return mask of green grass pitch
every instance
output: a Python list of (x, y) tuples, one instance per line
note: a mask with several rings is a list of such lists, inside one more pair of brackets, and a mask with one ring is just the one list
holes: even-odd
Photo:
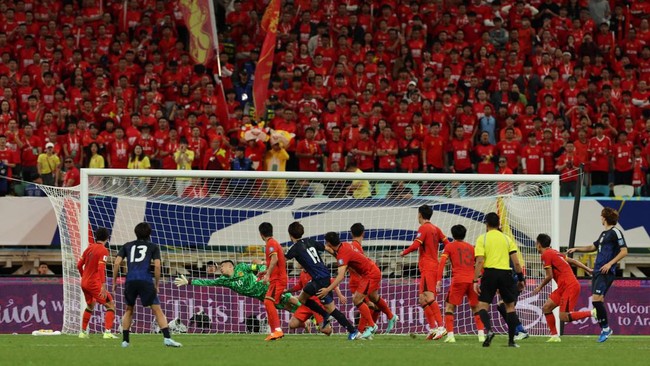
[(100, 334), (93, 334), (90, 339), (79, 339), (73, 336), (0, 335), (0, 365), (116, 365), (230, 365), (234, 366), (255, 365), (425, 365), (538, 365), (559, 366), (563, 365), (610, 366), (650, 365), (650, 337), (613, 336), (607, 342), (600, 344), (596, 342), (597, 336), (564, 336), (561, 343), (545, 344), (547, 337), (533, 337), (519, 342), (522, 348), (514, 349), (505, 347), (507, 340), (506, 336), (497, 336), (490, 348), (482, 348), (476, 337), (456, 336), (456, 344), (446, 344), (441, 341), (426, 341), (423, 335), (415, 336), (376, 335), (373, 341), (347, 341), (344, 335), (335, 335), (329, 338), (317, 335), (288, 335), (279, 341), (265, 342), (264, 335), (178, 335), (173, 338), (184, 345), (179, 349), (166, 348), (162, 344), (162, 335), (131, 335), (131, 347), (124, 349), (120, 348), (121, 339), (103, 340)]

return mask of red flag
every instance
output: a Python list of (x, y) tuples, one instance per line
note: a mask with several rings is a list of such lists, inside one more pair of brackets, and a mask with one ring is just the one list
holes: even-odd
[(261, 28), (267, 32), (256, 67), (253, 90), (255, 109), (257, 115), (262, 116), (265, 110), (265, 104), (268, 92), (268, 87), (270, 79), (276, 45), (277, 31), (277, 26), (279, 21), (281, 0), (271, 0), (266, 10), (261, 22)]
[(216, 115), (221, 125), (225, 128), (225, 124), (231, 119), (228, 112), (228, 107), (223, 86), (223, 84), (219, 78), (215, 77), (217, 79), (216, 94), (217, 100), (216, 111)]
[(189, 50), (191, 58), (197, 63), (205, 65), (213, 59), (216, 41), (216, 23), (212, 0), (181, 0), (179, 3), (190, 37), (190, 45)]

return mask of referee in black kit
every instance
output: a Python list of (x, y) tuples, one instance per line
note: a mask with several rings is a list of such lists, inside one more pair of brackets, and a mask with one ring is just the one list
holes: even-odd
[[(506, 312), (506, 320), (508, 327), (509, 347), (519, 347), (514, 341), (516, 327), (519, 321), (515, 311), (515, 302), (518, 292), (525, 288), (525, 278), (517, 254), (517, 248), (514, 242), (499, 229), (500, 223), (499, 215), (491, 211), (485, 217), (485, 223), (487, 227), (487, 232), (476, 239), (475, 246), (475, 253), (476, 261), (475, 266), (474, 289), (479, 295), (478, 313), (487, 331), (486, 339), (483, 343), (483, 347), (489, 347), (495, 335), (491, 329), (491, 322), (488, 310), (498, 289), (498, 291), (505, 304)], [(511, 261), (517, 276), (517, 283), (512, 275)]]

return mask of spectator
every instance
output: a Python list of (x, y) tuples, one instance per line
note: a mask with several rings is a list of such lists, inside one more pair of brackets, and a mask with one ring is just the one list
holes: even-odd
[[(183, 136), (180, 140), (178, 149), (174, 153), (174, 160), (177, 165), (177, 170), (192, 170), (192, 167), (195, 156), (193, 151), (188, 149), (188, 144), (186, 139)], [(191, 178), (184, 177), (176, 178), (176, 186), (177, 194), (179, 197), (184, 195), (186, 188), (191, 185)]]
[(350, 153), (355, 160), (355, 166), (362, 171), (366, 171), (373, 172), (375, 164), (374, 162), (375, 148), (375, 144), (369, 137), (369, 130), (365, 128), (361, 129), (359, 139), (350, 151)]
[(496, 150), (495, 145), (490, 143), (489, 138), (489, 133), (485, 131), (480, 134), (479, 143), (474, 148), (473, 154), (475, 163), (479, 174), (494, 174), (496, 170), (495, 164)]
[[(54, 186), (58, 185), (61, 166), (60, 158), (54, 152), (55, 143), (49, 142), (45, 145), (45, 153), (40, 154), (37, 161), (38, 173), (42, 181), (42, 184), (49, 186)], [(0, 147), (2, 145), (0, 141)]]
[(426, 167), (426, 171), (430, 173), (443, 173), (447, 164), (447, 155), (445, 151), (446, 147), (446, 141), (444, 137), (440, 135), (440, 123), (434, 122), (429, 129), (430, 133), (424, 138), (422, 153), (422, 160)]
[(397, 172), (397, 163), (396, 158), (399, 152), (398, 143), (393, 137), (393, 133), (391, 128), (387, 126), (383, 129), (381, 137), (376, 141), (376, 153), (379, 159), (378, 166), (380, 172)]
[(567, 197), (575, 191), (575, 183), (578, 178), (578, 168), (580, 164), (579, 157), (576, 153), (574, 143), (570, 141), (565, 145), (565, 151), (559, 158), (555, 168), (560, 174), (560, 195), (563, 197)]
[[(370, 198), (371, 194), (370, 183), (366, 180), (353, 180), (347, 188), (347, 194), (351, 196), (356, 199)], [(363, 171), (357, 167), (356, 163), (352, 162), (348, 164), (347, 172), (359, 173), (363, 173)]]
[(96, 142), (92, 142), (89, 146), (90, 156), (88, 166), (90, 168), (101, 169), (105, 168), (105, 164), (104, 157), (100, 154), (99, 153), (99, 144)]
[(135, 145), (132, 152), (129, 157), (128, 165), (128, 169), (150, 169), (151, 165), (148, 156), (145, 155), (142, 146), (138, 145)]
[[(572, 141), (579, 161), (586, 161), (597, 183), (603, 183), (603, 175), (616, 157), (613, 150), (620, 131), (646, 155), (650, 132), (645, 121), (650, 112), (647, 64), (650, 59), (650, 47), (645, 46), (649, 25), (643, 6), (632, 2), (629, 13), (618, 5), (611, 14), (607, 0), (571, 1), (562, 6), (551, 0), (544, 0), (535, 6), (519, 1), (505, 5), (486, 5), (477, 0), (450, 13), (435, 2), (414, 2), (405, 6), (381, 5), (372, 18), (370, 1), (353, 1), (348, 7), (313, 1), (282, 8), (279, 38), (266, 111), (258, 111), (257, 122), (297, 134), (295, 142), (285, 148), (289, 155), (286, 170), (298, 170), (301, 159), (296, 152), (305, 139), (305, 127), (314, 128), (314, 140), (325, 159), (316, 156), (316, 170), (328, 171), (345, 170), (343, 157), (349, 155), (363, 171), (393, 171), (418, 171), (457, 171), (458, 156), (451, 160), (437, 147), (460, 143), (453, 128), (462, 125), (473, 156), (482, 144), (475, 136), (486, 130), (490, 145), (496, 145), (496, 155), (507, 158), (509, 168), (519, 174), (520, 145), (533, 131), (543, 151), (544, 173), (554, 173), (562, 147)], [(207, 158), (212, 170), (228, 164), (228, 143), (222, 141), (216, 159), (208, 159), (213, 141), (219, 134), (239, 139), (243, 125), (251, 125), (250, 109), (255, 68), (263, 35), (247, 25), (257, 25), (263, 8), (245, 0), (226, 12), (234, 28), (219, 30), (223, 46), (221, 80), (213, 80), (214, 66), (194, 65), (188, 55), (183, 20), (173, 17), (173, 3), (155, 2), (155, 6), (129, 6), (127, 24), (117, 21), (121, 6), (99, 8), (88, 2), (52, 6), (50, 11), (33, 15), (21, 4), (0, 9), (8, 24), (7, 35), (0, 33), (0, 47), (5, 54), (0, 73), (6, 76), (0, 94), (0, 134), (5, 134), (7, 150), (18, 151), (11, 164), (23, 162), (26, 180), (36, 179), (37, 157), (25, 142), (25, 135), (42, 141), (29, 143), (38, 149), (51, 141), (63, 159), (72, 158), (78, 168), (89, 163), (91, 142), (99, 143), (99, 151), (111, 168), (127, 168), (134, 145), (141, 145), (153, 168), (177, 169), (173, 157), (182, 136), (188, 139), (188, 148), (195, 153), (192, 169), (205, 169)], [(257, 138), (244, 152), (257, 170), (264, 170), (263, 159), (272, 146)], [(398, 155), (385, 157), (379, 144), (388, 125), (398, 143)], [(593, 125), (603, 123), (603, 135), (612, 140), (606, 156), (598, 152)], [(225, 89), (227, 113), (217, 117), (218, 81)], [(404, 143), (419, 144), (422, 152), (407, 154)], [(430, 137), (433, 123), (439, 123), (437, 137)], [(480, 164), (480, 159), (470, 155), (470, 162)], [(514, 137), (506, 137), (510, 128), (514, 129)], [(413, 138), (405, 138), (410, 127)], [(392, 168), (383, 167), (388, 160)]]
[(296, 149), (296, 156), (299, 161), (299, 171), (311, 172), (318, 171), (322, 161), (322, 152), (320, 147), (315, 140), (314, 137), (315, 132), (313, 128), (309, 127), (305, 129), (305, 139), (299, 142)]
[(399, 155), (401, 158), (400, 171), (410, 173), (420, 171), (420, 155), (422, 150), (421, 145), (421, 141), (414, 136), (412, 126), (407, 126), (404, 131), (405, 134), (403, 139), (399, 143)]
[(80, 173), (78, 169), (74, 164), (73, 159), (69, 157), (64, 159), (64, 166), (63, 187), (74, 187), (80, 184)]
[(604, 124), (598, 123), (595, 128), (596, 132), (596, 136), (592, 137), (589, 143), (588, 152), (591, 157), (590, 167), (591, 171), (591, 185), (608, 185), (609, 180), (608, 175), (609, 175), (610, 163), (611, 140), (606, 136), (604, 134)]
[[(235, 149), (235, 154), (230, 163), (230, 169), (236, 171), (253, 171), (253, 161), (249, 158), (245, 157), (245, 152), (246, 148), (242, 146), (237, 146)], [(231, 179), (228, 188), (229, 194), (234, 197), (245, 196), (249, 195), (253, 185), (252, 181), (248, 179)]]
[(521, 151), (521, 166), (523, 174), (541, 174), (544, 170), (545, 161), (543, 158), (543, 154), (542, 147), (537, 143), (537, 139), (535, 133), (531, 133), (528, 137), (528, 145), (523, 147)]
[[(266, 154), (264, 162), (265, 170), (268, 171), (286, 171), (286, 163), (289, 159), (289, 155), (283, 146), (289, 142), (279, 134), (275, 134), (271, 136), (270, 143), (272, 147)], [(266, 189), (265, 196), (272, 198), (285, 198), (287, 195), (287, 182), (283, 179), (272, 179), (266, 181)]]
[(54, 275), (54, 274), (49, 268), (48, 264), (46, 263), (41, 262), (38, 267), (37, 270), (37, 274), (42, 276), (47, 275)]
[[(12, 176), (12, 169), (16, 166), (15, 159), (16, 153), (8, 147), (7, 142), (7, 136), (0, 134), (0, 176), (11, 178)], [(8, 187), (9, 185), (7, 179), (3, 179), (0, 183), (0, 196), (4, 196), (8, 191)]]
[(211, 141), (210, 148), (206, 151), (203, 162), (202, 167), (203, 170), (230, 170), (230, 155), (227, 149), (223, 145), (223, 138), (217, 137)]
[[(189, 186), (188, 184), (180, 195), (180, 197), (191, 198), (204, 198), (208, 197), (208, 190), (205, 184), (201, 178), (192, 178), (189, 182)], [(177, 181), (181, 178), (177, 178)]]
[(454, 134), (454, 138), (451, 142), (449, 148), (449, 159), (452, 173), (462, 173), (466, 174), (474, 172), (474, 165), (471, 160), (472, 143), (465, 135), (464, 130), (462, 126), (456, 126)]
[(612, 147), (614, 162), (613, 161), (614, 169), (614, 185), (632, 185), (634, 168), (633, 162), (634, 154), (633, 150), (634, 148), (632, 143), (627, 140), (627, 132), (621, 131), (618, 136), (618, 143)]
[(632, 185), (634, 186), (636, 195), (641, 195), (646, 196), (647, 194), (646, 190), (647, 188), (646, 176), (648, 171), (648, 162), (642, 154), (642, 150), (640, 146), (634, 146), (634, 165)]
[(41, 154), (43, 145), (40, 137), (34, 135), (34, 130), (32, 125), (24, 125), (23, 132), (23, 136), (18, 135), (15, 141), (20, 151), (22, 175), (23, 179), (29, 182), (35, 181), (40, 182), (38, 174), (37, 161), (39, 155)]
[(129, 146), (128, 142), (124, 139), (124, 131), (122, 127), (117, 127), (114, 132), (114, 140), (108, 143), (107, 150), (108, 150), (107, 159), (109, 168), (120, 169), (125, 169), (128, 167), (129, 159)]

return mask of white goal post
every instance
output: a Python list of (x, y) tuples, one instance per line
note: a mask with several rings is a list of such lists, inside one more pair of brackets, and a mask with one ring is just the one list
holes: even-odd
[[(271, 222), (280, 243), (288, 242), (287, 225), (293, 220), (301, 221), (305, 227), (305, 235), (320, 240), (327, 231), (340, 232), (344, 241), (349, 227), (356, 222), (364, 223), (367, 234), (364, 243), (368, 256), (377, 262), (384, 275), (381, 294), (402, 320), (393, 331), (400, 334), (426, 331), (427, 327), (417, 303), (417, 253), (400, 259), (399, 253), (411, 243), (417, 230), (417, 208), (424, 203), (435, 207), (431, 221), (451, 237), (450, 226), (461, 223), (468, 228), (467, 241), (471, 243), (484, 231), (483, 216), (492, 210), (500, 213), (506, 233), (515, 239), (525, 259), (529, 281), (517, 307), (524, 326), (533, 334), (548, 334), (541, 307), (551, 290), (550, 286), (537, 296), (530, 293), (545, 274), (534, 246), (535, 235), (544, 232), (551, 236), (554, 248), (559, 248), (559, 177), (555, 175), (512, 175), (288, 172), (169, 170), (82, 169), (79, 190), (45, 189), (56, 210), (62, 241), (66, 310), (63, 332), (77, 333), (83, 300), (74, 266), (78, 254), (88, 246), (90, 235), (83, 235), (101, 225), (111, 229), (111, 255), (126, 241), (134, 240), (133, 227), (141, 221), (148, 221), (154, 229), (153, 241), (161, 246), (164, 267), (161, 300), (167, 316), (188, 325), (189, 332), (243, 332), (256, 330), (255, 325), (264, 324), (263, 308), (257, 300), (244, 298), (227, 289), (190, 286), (178, 289), (170, 285), (178, 273), (194, 277), (205, 277), (206, 262), (230, 259), (243, 262), (264, 259), (257, 227), (263, 221)], [(474, 333), (473, 317), (465, 304), (456, 311), (456, 334)], [(150, 313), (136, 310), (135, 331), (148, 332), (151, 328)], [(367, 198), (353, 198), (357, 193), (347, 187), (360, 182)], [(492, 310), (493, 321), (498, 330), (503, 331), (505, 322)], [(199, 185), (204, 194), (186, 196), (187, 187)], [(117, 320), (123, 311), (122, 295), (117, 293)], [(199, 326), (197, 321), (199, 314), (204, 314), (211, 324)], [(443, 294), (438, 294), (438, 302), (443, 307), (448, 281), (444, 282)], [(290, 285), (300, 272), (290, 264)], [(101, 330), (101, 319), (93, 319), (91, 329)], [(342, 307), (351, 319), (354, 309), (349, 304)], [(280, 182), (280, 194), (266, 194)], [(290, 315), (282, 314), (283, 326)], [(343, 295), (351, 296), (343, 284)], [(333, 268), (332, 259), (324, 256)], [(379, 319), (380, 329), (386, 320)]]

